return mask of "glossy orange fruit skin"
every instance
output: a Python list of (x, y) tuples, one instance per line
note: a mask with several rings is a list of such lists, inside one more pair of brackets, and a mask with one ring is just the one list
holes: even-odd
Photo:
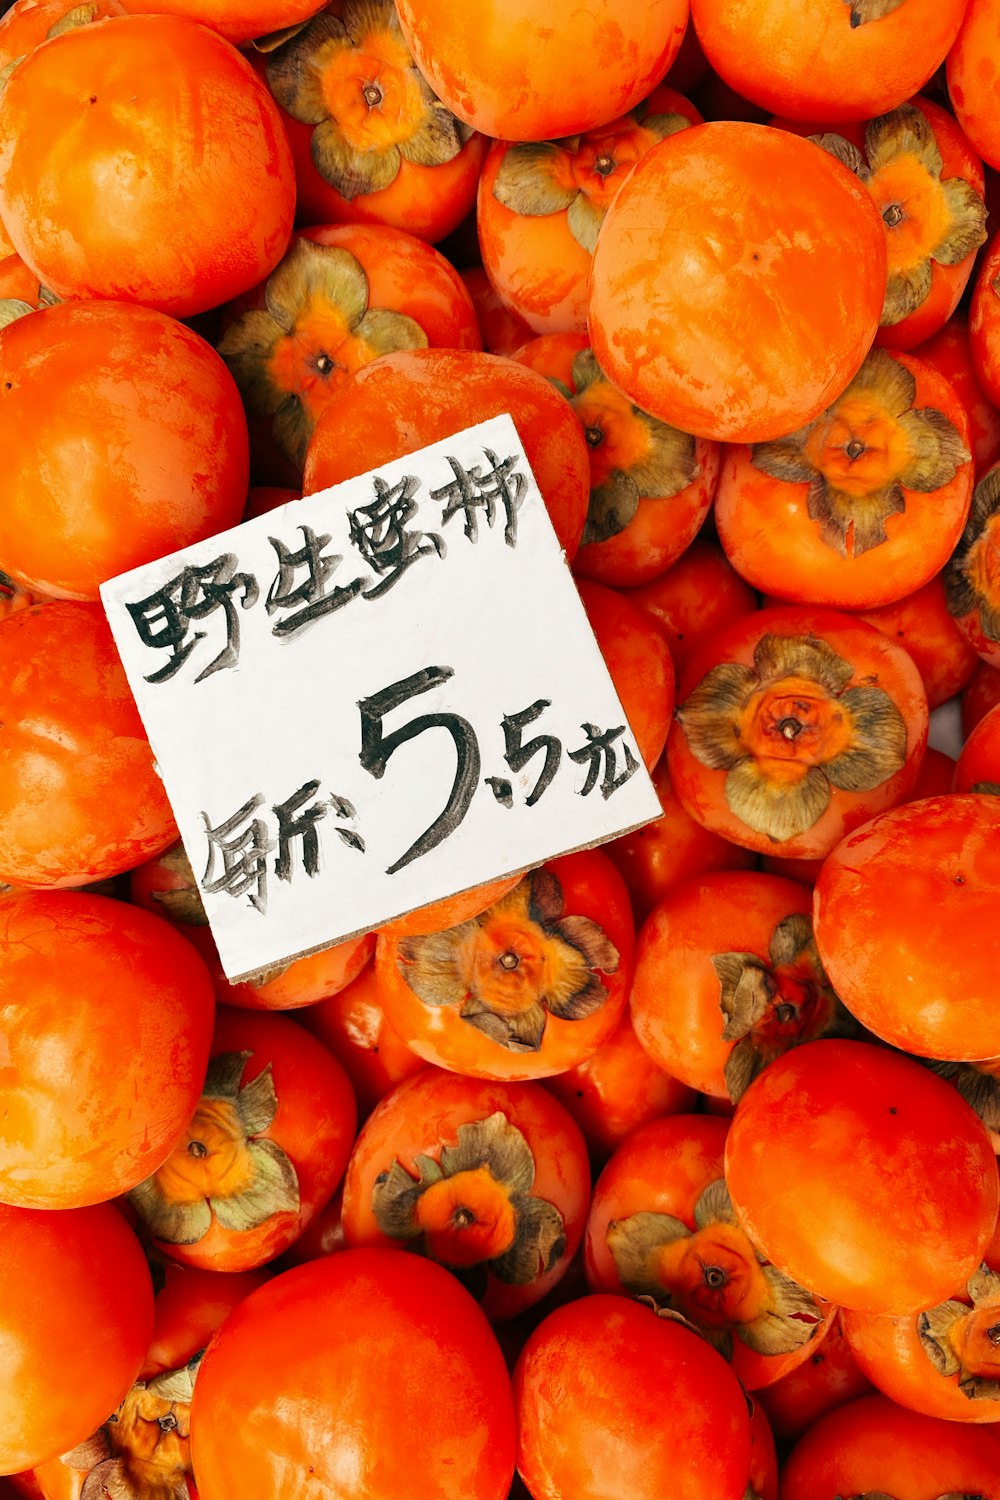
[(177, 833), (174, 819), (106, 619), (97, 605), (55, 601), (21, 609), (0, 623), (0, 719), (5, 724), (0, 749), (0, 879), (17, 885), (49, 888), (80, 885), (119, 874), (172, 843)]
[(828, 857), (815, 888), (814, 923), (818, 949), (835, 990), (863, 1025), (892, 1045), (924, 1057), (953, 1060), (974, 1060), (1000, 1056), (1000, 1025), (995, 1002), (995, 982), (1000, 953), (1000, 938), (994, 918), (1000, 898), (1000, 798), (964, 792), (911, 802), (885, 812), (843, 840)]
[(506, 411), (514, 421), (560, 543), (570, 559), (578, 547), (586, 517), (590, 484), (586, 443), (579, 422), (566, 401), (544, 377), (504, 357), (471, 350), (421, 349), (386, 355), (359, 371), (344, 386), (337, 402), (320, 416), (308, 447), (304, 473), (304, 491), (309, 494), (379, 466)]
[(750, 1435), (746, 1404), (740, 1386), (720, 1355), (705, 1341), (678, 1323), (658, 1318), (648, 1306), (604, 1293), (583, 1297), (549, 1314), (529, 1337), (514, 1369), (513, 1383), (518, 1415), (518, 1468), (532, 1496), (581, 1500), (653, 1500), (668, 1494), (676, 1500), (742, 1500), (750, 1468)]
[(276, 106), (251, 66), (228, 41), (193, 20), (156, 14), (115, 16), (70, 30), (36, 48), (14, 71), (0, 101), (0, 214), (17, 251), (45, 285), (62, 298), (123, 298), (183, 317), (212, 308), (252, 287), (276, 265), (288, 242), (294, 214), (295, 182), (291, 154)]
[(857, 1365), (843, 1331), (841, 1313), (839, 1309), (826, 1330), (815, 1337), (813, 1351), (807, 1360), (755, 1395), (755, 1399), (767, 1415), (773, 1432), (786, 1442), (796, 1440), (827, 1412), (860, 1396), (873, 1393), (874, 1387)]
[(812, 143), (770, 127), (742, 122), (709, 122), (666, 138), (641, 158), (609, 209), (594, 252), (587, 319), (594, 353), (610, 379), (644, 410), (687, 433), (728, 442), (752, 442), (780, 437), (807, 423), (838, 396), (857, 372), (877, 333), (886, 285), (885, 237), (881, 218), (867, 190), (850, 171)]
[(96, 601), (102, 581), (236, 525), (241, 519), (246, 497), (249, 465), (246, 420), (235, 383), (214, 349), (196, 333), (161, 312), (118, 301), (59, 304), (15, 320), (0, 335), (0, 438), (5, 454), (5, 499), (0, 521), (0, 554), (5, 572), (45, 595)]
[(828, 1500), (882, 1490), (898, 1500), (919, 1500), (951, 1494), (979, 1494), (989, 1500), (997, 1493), (997, 1478), (1000, 1471), (1000, 1445), (983, 1429), (912, 1413), (878, 1393), (847, 1404), (821, 1418), (798, 1442), (783, 1465), (781, 1500)]
[(577, 587), (591, 626), (640, 753), (647, 769), (652, 770), (660, 758), (670, 730), (675, 696), (675, 676), (670, 652), (654, 622), (635, 607), (622, 592), (587, 579), (577, 579)]
[(624, 590), (625, 596), (655, 619), (665, 634), (677, 674), (681, 674), (703, 637), (759, 608), (758, 594), (733, 568), (714, 537), (699, 535), (672, 565), (650, 582)]
[(978, 722), (993, 707), (1000, 702), (1000, 667), (990, 665), (982, 660), (961, 696), (962, 733), (967, 737)]
[(977, 480), (1000, 458), (1000, 412), (986, 394), (976, 373), (972, 360), (968, 319), (957, 312), (948, 321), (945, 326), (914, 350), (919, 358), (936, 369), (947, 378), (965, 406), (969, 419), (969, 430)]
[(747, 1089), (735, 1111), (726, 1145), (726, 1177), (734, 1207), (746, 1232), (764, 1254), (802, 1286), (840, 1306), (892, 1317), (919, 1311), (946, 1299), (969, 1278), (993, 1236), (1000, 1199), (997, 1165), (984, 1124), (949, 1084), (907, 1056), (864, 1042), (829, 1039), (803, 1044), (769, 1065)]
[(277, 1500), (288, 1495), (289, 1475), (300, 1475), (318, 1494), (336, 1494), (346, 1500), (423, 1500), (429, 1493), (443, 1500), (505, 1500), (513, 1474), (515, 1433), (510, 1385), (502, 1356), (487, 1320), (471, 1296), (446, 1270), (425, 1259), (378, 1248), (337, 1253), (285, 1272), (243, 1302), (218, 1331), (200, 1367), (191, 1414), (191, 1452), (201, 1500)]
[(975, 147), (990, 166), (1000, 168), (1000, 123), (997, 118), (995, 101), (1000, 72), (1000, 14), (994, 0), (970, 0), (962, 10), (962, 24), (945, 61), (948, 95), (958, 120)]
[(996, 705), (981, 719), (968, 736), (959, 755), (954, 772), (954, 791), (959, 792), (973, 791), (979, 784), (984, 783), (1000, 786), (1000, 705)]
[(550, 1268), (539, 1265), (535, 1276), (527, 1283), (506, 1283), (490, 1273), (480, 1305), (492, 1322), (509, 1318), (538, 1303), (562, 1279), (581, 1241), (590, 1201), (590, 1170), (584, 1138), (570, 1114), (547, 1090), (534, 1083), (504, 1083), (470, 1078), (434, 1069), (423, 1069), (419, 1075), (402, 1083), (381, 1101), (359, 1133), (351, 1153), (343, 1186), (342, 1226), (347, 1247), (380, 1247), (405, 1254), (407, 1242), (387, 1236), (380, 1230), (371, 1204), (376, 1177), (398, 1160), (405, 1170), (415, 1175), (418, 1155), (439, 1159), (441, 1148), (456, 1145), (458, 1128), (500, 1112), (523, 1136), (536, 1164), (530, 1195), (555, 1205), (563, 1221), (566, 1244)]
[(209, 1053), (215, 1003), (206, 969), (192, 948), (168, 923), (110, 898), (74, 892), (18, 893), (0, 903), (0, 1031), (10, 1063), (0, 1081), (0, 1200), (28, 1207), (63, 1209), (105, 1201), (130, 1189), (159, 1167), (182, 1137), (200, 1095)]
[(993, 406), (1000, 406), (1000, 296), (995, 285), (1000, 269), (1000, 234), (994, 234), (988, 242), (977, 268), (973, 289), (969, 315), (969, 346), (974, 374)]
[(866, 119), (891, 110), (917, 92), (945, 59), (961, 24), (965, 0), (910, 0), (872, 22), (852, 24), (851, 10), (839, 0), (750, 0), (736, 9), (724, 0), (692, 0), (692, 20), (708, 62), (738, 93), (772, 111), (799, 118), (820, 117), (843, 121)]
[(918, 1315), (890, 1318), (843, 1310), (841, 1319), (856, 1363), (880, 1392), (909, 1410), (955, 1422), (974, 1424), (1000, 1422), (1000, 1398), (986, 1397), (971, 1399), (959, 1387), (959, 1375), (944, 1376), (932, 1363), (922, 1342), (918, 1328)]
[(937, 573), (912, 592), (888, 604), (859, 610), (858, 616), (878, 628), (905, 648), (916, 663), (926, 690), (929, 710), (939, 707), (962, 691), (973, 676), (980, 659), (948, 610), (941, 573)]
[(153, 1289), (140, 1243), (120, 1213), (110, 1203), (53, 1213), (5, 1205), (0, 1205), (0, 1340), (3, 1349), (0, 1388), (0, 1473), (15, 1474), (69, 1450), (94, 1432), (120, 1402), (138, 1374), (153, 1329)]
[(460, 0), (400, 0), (398, 11), (404, 34), (418, 66), (440, 98), (457, 117), (489, 136), (509, 140), (540, 140), (570, 135), (593, 128), (627, 112), (660, 82), (679, 50), (688, 18), (688, 0), (556, 0), (543, 12), (528, 0), (472, 10)]
[[(961, 537), (969, 511), (975, 475), (971, 458), (961, 463), (951, 480), (930, 492), (904, 489), (905, 510), (886, 519), (886, 540), (857, 555), (844, 556), (824, 539), (820, 525), (808, 513), (809, 484), (773, 478), (754, 465), (752, 448), (732, 445), (725, 452), (715, 504), (719, 539), (731, 564), (741, 576), (763, 592), (788, 601), (858, 611), (895, 602), (929, 582), (944, 566)], [(916, 379), (915, 408), (939, 410), (956, 429), (968, 452), (969, 428), (966, 408), (946, 378), (914, 356), (899, 352), (892, 357)]]

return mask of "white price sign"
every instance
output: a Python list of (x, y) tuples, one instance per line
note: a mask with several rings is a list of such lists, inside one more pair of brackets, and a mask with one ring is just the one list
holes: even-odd
[(307, 497), (103, 584), (103, 603), (197, 879), (226, 975), (238, 980), (366, 930), (423, 905), (614, 836), (660, 816), (660, 807), (586, 617), (513, 422), (503, 415), (343, 484)]

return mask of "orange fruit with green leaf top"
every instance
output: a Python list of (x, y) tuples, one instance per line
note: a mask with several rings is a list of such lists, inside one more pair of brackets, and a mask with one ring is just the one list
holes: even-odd
[(723, 1119), (679, 1114), (649, 1122), (635, 1130), (616, 1150), (595, 1185), (587, 1223), (584, 1254), (588, 1284), (593, 1291), (646, 1298), (688, 1320), (727, 1360), (748, 1390), (767, 1385), (807, 1360), (833, 1315), (762, 1256), (736, 1222), (724, 1180), (723, 1159), (728, 1123)]
[[(838, 1305), (887, 1317), (919, 1312), (950, 1297), (975, 1271), (995, 1231), (1000, 1198), (997, 1164), (985, 1126), (954, 1088), (909, 1056), (870, 1042), (832, 1038), (807, 1043), (782, 1055), (760, 1073), (738, 1103), (726, 1140), (725, 1176), (737, 1219), (760, 1253), (801, 1286)], [(883, 888), (885, 903), (905, 907), (896, 890)], [(914, 918), (921, 929), (927, 925), (928, 909), (922, 905)]]
[(364, 1125), (353, 1148), (344, 1183), (342, 1221), (346, 1246), (395, 1248), (425, 1255), (454, 1272), (492, 1320), (509, 1319), (537, 1303), (562, 1279), (582, 1239), (590, 1194), (590, 1172), (585, 1142), (577, 1125), (561, 1104), (538, 1084), (490, 1082), (427, 1068), (386, 1095)]
[(342, 1177), (356, 1130), (356, 1103), (347, 1075), (332, 1055), (313, 1037), (284, 1016), (257, 1014), (220, 1007), (202, 1094), (175, 1149), (150, 1177), (133, 1187), (128, 1199), (148, 1238), (163, 1252), (184, 1264), (219, 1271), (242, 1271), (262, 1265), (286, 1249), (326, 1203)]
[(0, 1202), (58, 1210), (105, 1201), (129, 1190), (168, 1158), (183, 1136), (200, 1091), (210, 1043), (214, 1004), (208, 973), (196, 952), (168, 923), (119, 901), (79, 891), (12, 893), (0, 906), (0, 1033), (7, 1062), (0, 1076)]
[(948, 608), (956, 623), (980, 658), (992, 667), (1000, 666), (1000, 462), (982, 477), (974, 490), (971, 507), (965, 528), (944, 569), (943, 576)]
[(1000, 1057), (1000, 1024), (994, 998), (1000, 939), (992, 917), (1000, 891), (1000, 800), (994, 795), (956, 793), (893, 807), (846, 838), (829, 854), (815, 889), (815, 933), (820, 955), (839, 996), (865, 1027), (891, 1044), (921, 1057), (972, 1062)]
[(871, 625), (838, 612), (804, 607), (763, 609), (712, 635), (693, 658), (681, 679), (674, 727), (666, 750), (674, 790), (689, 813), (715, 832), (756, 851), (798, 858), (823, 857), (850, 830), (906, 797), (914, 785), (927, 742), (928, 718), (926, 692), (909, 653)]
[(268, 1279), (268, 1272), (216, 1273), (169, 1265), (158, 1269), (163, 1281), (154, 1301), (154, 1337), (136, 1381), (104, 1423), (92, 1435), (59, 1457), (36, 1467), (35, 1474), (45, 1500), (84, 1500), (84, 1496), (113, 1494), (129, 1500), (187, 1500), (195, 1493), (190, 1457), (190, 1406), (201, 1357), (208, 1342), (229, 1313)]
[(0, 1450), (0, 1473), (13, 1474), (52, 1459), (86, 1439), (121, 1401), (139, 1372), (153, 1329), (153, 1288), (141, 1245), (121, 1214), (109, 1204), (51, 1212), (4, 1205), (0, 1205)]
[(266, 282), (223, 310), (223, 332), (217, 346), (239, 387), (250, 422), (266, 423), (281, 455), (300, 470), (318, 416), (338, 395), (351, 374), (386, 353), (418, 348), (480, 349), (479, 327), (471, 300), (456, 271), (433, 247), (401, 230), (379, 225), (334, 225), (308, 229), (293, 237), (290, 248)]
[(703, 121), (695, 107), (674, 90), (662, 84), (624, 116), (567, 138), (536, 141), (495, 141), (489, 148), (477, 191), (477, 225), (483, 266), (502, 300), (538, 333), (584, 331), (587, 317), (587, 285), (594, 247), (607, 207), (639, 157), (666, 136)]
[(810, 422), (844, 391), (865, 358), (877, 331), (886, 289), (885, 232), (870, 194), (850, 171), (817, 146), (781, 130), (744, 122), (711, 122), (669, 135), (640, 159), (607, 211), (592, 258), (588, 318), (592, 349), (606, 375), (639, 407), (684, 432), (727, 442), (755, 442), (777, 438)]
[(757, 1074), (790, 1048), (821, 1036), (854, 1034), (858, 1028), (840, 1002), (823, 969), (812, 932), (812, 892), (802, 884), (755, 871), (721, 871), (680, 882), (658, 904), (644, 924), (639, 937), (630, 1007), (638, 1039), (660, 1067), (703, 1093), (738, 1101)]
[(705, 55), (716, 72), (744, 97), (772, 111), (802, 119), (863, 120), (896, 108), (920, 89), (944, 61), (958, 33), (966, 0), (748, 0), (736, 9), (724, 0), (692, 0), (692, 20)]
[(506, 897), (477, 917), (441, 933), (397, 939), (378, 938), (375, 963), (380, 1000), (388, 1023), (420, 1057), (448, 1070), (497, 1080), (529, 1080), (560, 1072), (590, 1056), (616, 1027), (626, 1004), (632, 976), (634, 929), (626, 888), (612, 862), (596, 849), (552, 859), (525, 876)]
[(754, 1399), (766, 1413), (773, 1432), (787, 1443), (795, 1441), (825, 1413), (857, 1397), (873, 1393), (872, 1384), (857, 1366), (842, 1329), (842, 1318), (839, 1310), (823, 1332), (816, 1335), (809, 1358), (772, 1384), (755, 1393)]
[(885, 226), (889, 278), (876, 343), (892, 349), (913, 349), (942, 328), (956, 308), (972, 273), (977, 250), (987, 239), (983, 164), (952, 115), (929, 99), (919, 96), (861, 126), (774, 121), (809, 137), (852, 170), (869, 190)]
[(297, 186), (297, 219), (300, 224), (355, 223), (386, 224), (435, 242), (454, 232), (474, 204), (478, 178), (488, 143), (443, 105), (413, 61), (392, 0), (333, 0), (288, 35), (278, 36), (257, 65), (282, 112), (294, 160)]
[(734, 569), (758, 588), (778, 598), (853, 610), (887, 604), (915, 591), (941, 570), (959, 540), (968, 515), (974, 481), (966, 410), (947, 380), (914, 356), (874, 349), (842, 394), (811, 423), (774, 441), (728, 447), (714, 505), (720, 541)]
[(276, 105), (246, 59), (228, 41), (193, 20), (159, 14), (115, 16), (65, 31), (31, 52), (12, 72), (0, 96), (0, 214), (17, 251), (46, 287), (60, 297), (126, 299), (181, 317), (208, 310), (249, 289), (274, 268), (287, 246), (294, 214), (295, 184), (291, 154)]
[(400, 23), (418, 67), (450, 109), (474, 128), (500, 140), (536, 141), (570, 136), (618, 118), (639, 103), (662, 80), (679, 50), (688, 18), (688, 0), (557, 0), (542, 12), (528, 0), (510, 0), (502, 7), (472, 10), (461, 0), (398, 0)]

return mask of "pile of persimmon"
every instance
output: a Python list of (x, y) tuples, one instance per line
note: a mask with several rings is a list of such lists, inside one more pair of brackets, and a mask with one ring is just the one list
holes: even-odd
[[(512, 0), (502, 8), (443, 0), (12, 0), (0, 18), (0, 1395), (0, 1496), (95, 1500), (1000, 1500), (1000, 232), (1000, 0)], [(271, 971), (230, 984), (98, 595), (102, 582), (503, 413), (511, 415), (662, 813), (598, 848), (569, 828), (553, 856)]]

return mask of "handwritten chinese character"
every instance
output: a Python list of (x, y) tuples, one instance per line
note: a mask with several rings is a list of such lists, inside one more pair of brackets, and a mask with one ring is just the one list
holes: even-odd
[[(269, 837), (265, 820), (254, 815), (264, 802), (263, 795), (257, 794), (246, 802), (232, 816), (216, 826), (212, 825), (206, 812), (202, 813), (209, 845), (208, 859), (201, 887), (208, 894), (224, 893), (237, 898), (247, 893), (251, 904), (262, 914), (266, 912), (267, 894), (267, 857), (276, 847)], [(221, 859), (221, 871), (217, 871), (217, 864)]]
[(243, 609), (251, 608), (259, 596), (257, 580), (252, 574), (236, 571), (237, 561), (235, 554), (227, 553), (204, 565), (186, 567), (160, 589), (140, 601), (126, 604), (141, 641), (145, 646), (172, 652), (163, 667), (145, 677), (146, 682), (157, 683), (166, 681), (175, 675), (207, 632), (196, 630), (189, 638), (188, 629), (191, 621), (202, 620), (221, 609), (225, 617), (226, 645), (193, 679), (197, 683), (220, 669), (236, 666), (239, 658), (240, 630), (234, 595), (242, 590), (240, 604)]
[(624, 734), (626, 726), (622, 725), (602, 731), (592, 724), (584, 723), (582, 727), (587, 737), (586, 743), (578, 750), (568, 752), (568, 758), (579, 764), (589, 763), (586, 778), (579, 795), (588, 796), (597, 784), (603, 763), (603, 777), (600, 782), (601, 794), (605, 800), (628, 781), (638, 768), (639, 764), (627, 743), (623, 742), (620, 748), (624, 752), (625, 768), (616, 776), (617, 764), (616, 748), (613, 742)]
[(446, 554), (446, 545), (439, 535), (407, 528), (417, 508), (413, 498), (420, 481), (416, 476), (406, 476), (392, 487), (376, 475), (373, 481), (377, 498), (367, 506), (359, 507), (349, 514), (351, 540), (369, 566), (381, 576), (381, 582), (363, 591), (366, 599), (375, 599), (387, 592), (407, 568), (420, 557), (435, 551), (440, 558)]
[[(291, 636), (321, 618), (342, 607), (360, 592), (364, 579), (358, 578), (343, 586), (330, 586), (330, 580), (344, 558), (338, 554), (325, 554), (323, 550), (331, 541), (330, 534), (317, 535), (309, 526), (299, 525), (305, 542), (299, 550), (292, 551), (279, 538), (269, 537), (278, 557), (279, 570), (269, 589), (266, 604), (268, 615), (280, 611), (294, 611), (283, 616), (272, 628), (274, 634), (282, 637)], [(305, 570), (305, 577), (299, 582), (295, 582), (300, 570)]]
[(304, 807), (317, 793), (320, 783), (318, 779), (305, 783), (283, 802), (272, 806), (278, 822), (278, 854), (273, 869), (280, 880), (290, 880), (292, 872), (292, 844), (297, 839), (301, 840), (303, 867), (308, 875), (315, 876), (319, 869), (319, 845), (316, 823), (328, 813), (329, 807), (321, 802)]
[(431, 492), (431, 499), (447, 501), (442, 516), (442, 525), (459, 512), (464, 514), (464, 535), (474, 544), (478, 539), (478, 511), (483, 511), (488, 527), (493, 528), (498, 502), (502, 505), (505, 516), (505, 543), (512, 547), (516, 545), (517, 515), (526, 492), (526, 476), (517, 469), (518, 455), (512, 455), (500, 461), (491, 449), (483, 448), (490, 467), (484, 475), (479, 465), (467, 470), (456, 458), (449, 456), (447, 460), (454, 474), (453, 481)]

